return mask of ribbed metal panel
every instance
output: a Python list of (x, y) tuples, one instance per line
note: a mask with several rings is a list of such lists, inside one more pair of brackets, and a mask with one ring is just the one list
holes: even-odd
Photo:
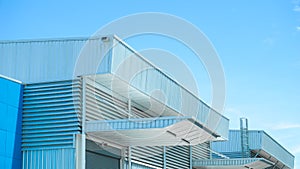
[(23, 161), (22, 168), (25, 169), (75, 169), (75, 149), (71, 148), (66, 148), (64, 149), (57, 149), (37, 150), (27, 150), (23, 151)]
[[(78, 75), (74, 75), (75, 66), (78, 66), (78, 62), (85, 64), (85, 68), (77, 67), (81, 75), (86, 74), (92, 74), (100, 72), (107, 72), (109, 69), (109, 57), (103, 60), (103, 64), (100, 64), (101, 54), (103, 46), (99, 37), (94, 39), (82, 38), (49, 39), (31, 40), (9, 41), (0, 41), (0, 60), (1, 64), (0, 69), (0, 74), (19, 80), (25, 83), (34, 83), (72, 79)], [(81, 50), (85, 47), (85, 53)], [(84, 55), (83, 58), (79, 58), (80, 55)], [(101, 65), (98, 70), (97, 69), (99, 65)]]
[(210, 157), (211, 152), (209, 151), (210, 147), (210, 142), (206, 142), (195, 146), (192, 146), (192, 159), (209, 159)]
[(74, 134), (80, 133), (80, 124), (79, 113), (81, 109), (81, 80), (74, 80), (72, 81), (63, 81), (44, 83), (31, 84), (25, 86), (24, 90), (23, 101), (24, 99), (23, 108), (22, 145), (22, 150), (30, 150), (41, 149), (74, 147)]

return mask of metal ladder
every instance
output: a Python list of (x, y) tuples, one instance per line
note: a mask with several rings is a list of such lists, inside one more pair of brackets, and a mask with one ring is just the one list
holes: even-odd
[(242, 156), (244, 158), (249, 158), (250, 156), (249, 140), (248, 127), (248, 119), (246, 118), (240, 118), (240, 128), (241, 140)]

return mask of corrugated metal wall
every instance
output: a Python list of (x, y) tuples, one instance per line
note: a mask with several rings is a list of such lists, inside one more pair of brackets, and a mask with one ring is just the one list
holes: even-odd
[(45, 169), (56, 168), (73, 169), (75, 165), (75, 134), (81, 133), (79, 112), (81, 111), (81, 81), (77, 79), (72, 81), (61, 81), (26, 85), (24, 89), (23, 101), (23, 120), (22, 133), (23, 169), (38, 169), (42, 168)]
[(53, 149), (33, 150), (27, 150), (23, 151), (23, 169), (74, 169), (76, 168), (75, 163), (75, 149), (71, 148), (61, 148), (59, 149)]
[[(76, 78), (77, 75), (92, 74), (103, 72), (108, 72), (110, 64), (110, 55), (103, 59), (104, 54), (100, 52), (104, 52), (107, 45), (103, 45), (100, 37), (93, 39), (84, 38), (56, 39), (9, 41), (0, 41), (0, 74), (19, 80), (25, 83), (34, 83), (65, 80)], [(99, 62), (103, 60), (101, 64)]]

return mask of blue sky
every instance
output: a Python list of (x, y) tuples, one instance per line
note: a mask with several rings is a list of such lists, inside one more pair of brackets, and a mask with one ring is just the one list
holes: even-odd
[[(248, 117), (251, 129), (262, 129), (266, 131), (296, 156), (296, 168), (300, 168), (300, 143), (300, 19), (300, 0), (280, 0), (276, 1), (268, 0), (236, 1), (232, 0), (224, 1), (189, 1), (167, 0), (162, 2), (158, 0), (148, 1), (132, 0), (118, 1), (114, 0), (102, 2), (98, 1), (60, 1), (56, 0), (48, 1), (30, 1), (0, 0), (0, 21), (1, 29), (0, 40), (17, 39), (22, 39), (82, 36), (90, 36), (104, 25), (118, 18), (131, 14), (143, 12), (161, 12), (171, 14), (183, 18), (198, 27), (211, 41), (218, 53), (223, 66), (226, 79), (226, 96), (225, 115), (231, 119), (231, 128), (238, 128), (238, 118), (242, 116)], [(133, 47), (138, 50), (149, 48), (158, 48), (167, 50), (178, 56), (188, 66), (198, 83), (200, 97), (209, 104), (211, 100), (211, 91), (209, 79), (201, 63), (193, 63), (193, 53), (176, 42), (163, 37), (151, 36), (130, 38), (126, 41)], [(188, 82), (182, 82), (188, 86)]]

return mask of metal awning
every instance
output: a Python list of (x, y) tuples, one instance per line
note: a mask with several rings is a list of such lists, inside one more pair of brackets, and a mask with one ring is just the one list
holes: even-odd
[(87, 135), (98, 138), (106, 142), (116, 144), (122, 146), (161, 146), (188, 145), (196, 145), (215, 138), (219, 136), (214, 134), (208, 129), (199, 123), (192, 117), (183, 117), (174, 116), (170, 117), (146, 118), (131, 119), (109, 120), (86, 121), (86, 131)]
[(274, 165), (273, 163), (263, 158), (238, 158), (236, 159), (221, 159), (201, 160), (193, 160), (193, 168), (200, 169), (226, 169), (224, 168), (233, 169), (243, 169), (247, 168), (254, 169), (263, 169), (271, 166)]

